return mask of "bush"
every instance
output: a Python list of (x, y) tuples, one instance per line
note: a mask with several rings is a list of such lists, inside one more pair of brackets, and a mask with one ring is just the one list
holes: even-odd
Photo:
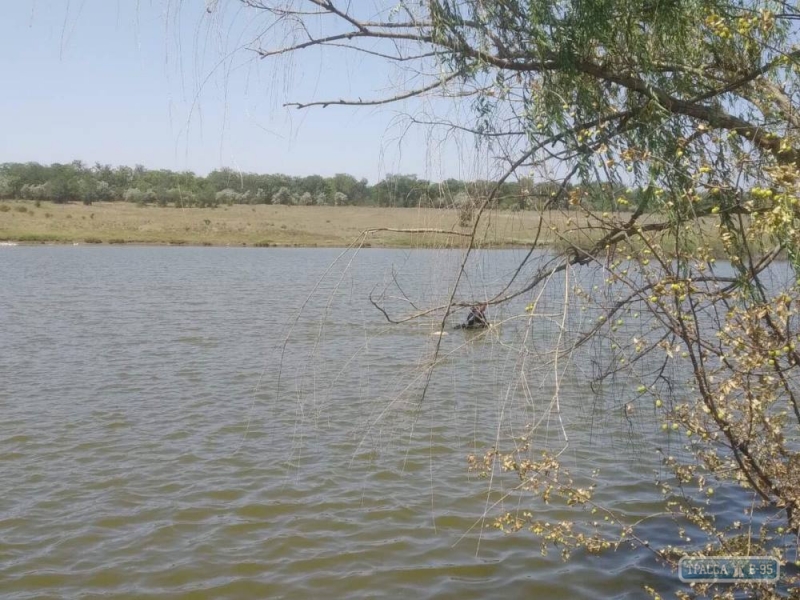
[(230, 188), (227, 188), (220, 191), (215, 194), (215, 199), (217, 203), (223, 203), (229, 205), (236, 203), (245, 203), (249, 197), (249, 193), (241, 194)]
[(136, 188), (128, 188), (123, 195), (123, 200), (127, 202), (140, 203), (144, 201), (145, 194), (140, 190)]
[(168, 194), (173, 195), (174, 199), (173, 200), (175, 207), (180, 208), (191, 207), (196, 203), (196, 199), (194, 194), (190, 192), (183, 192), (177, 189), (168, 190)]
[(94, 237), (87, 237), (89, 238), (85, 238), (84, 242), (90, 244), (101, 244), (102, 240), (98, 238)]
[(0, 212), (8, 212), (12, 209), (8, 206), (9, 205), (3, 204), (1, 205), (0, 206)]
[(171, 203), (177, 207), (181, 207), (183, 204), (181, 191), (177, 188), (171, 188), (159, 193), (159, 206), (165, 206)]
[(459, 225), (462, 227), (470, 227), (473, 222), (475, 207), (474, 201), (464, 192), (459, 192), (453, 199), (454, 204), (459, 212)]
[(28, 210), (26, 206), (16, 206), (15, 209), (17, 212), (24, 213), (28, 212)]
[(294, 196), (288, 188), (284, 186), (279, 189), (272, 197), (272, 204), (290, 205), (296, 203)]
[(51, 187), (47, 184), (37, 184), (39, 185), (24, 184), (21, 189), (20, 194), (23, 199), (31, 199), (39, 201), (42, 200), (47, 200), (51, 199)]

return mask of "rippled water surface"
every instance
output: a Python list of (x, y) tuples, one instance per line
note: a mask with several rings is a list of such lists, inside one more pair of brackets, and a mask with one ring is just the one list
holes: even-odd
[[(440, 302), (460, 259), (459, 253), (368, 250), (332, 265), (340, 250), (95, 247), (9, 247), (0, 249), (0, 590), (2, 598), (265, 598), (282, 597), (637, 598), (646, 582), (668, 591), (676, 577), (639, 552), (620, 552), (598, 557), (578, 555), (565, 564), (556, 551), (542, 557), (538, 541), (526, 533), (505, 536), (480, 517), (523, 507), (519, 496), (493, 507), (514, 482), (510, 479), (487, 481), (467, 472), (466, 458), (523, 433), (524, 424), (541, 418), (542, 448), (568, 440), (567, 463), (608, 474), (600, 499), (636, 517), (657, 510), (651, 482), (657, 463), (641, 428), (612, 403), (600, 410), (588, 382), (589, 364), (562, 365), (558, 412), (553, 410), (552, 367), (520, 369), (513, 320), (484, 337), (455, 332), (441, 339), (443, 359), (419, 402), (438, 324), (432, 320), (391, 327), (367, 299), (395, 279), (413, 301)], [(511, 251), (481, 254), (463, 284), (478, 295), (505, 279), (520, 255)], [(562, 298), (552, 292), (540, 299), (541, 327), (534, 332), (543, 347), (557, 329)], [(386, 295), (383, 302), (399, 310), (413, 310), (404, 299)], [(668, 534), (655, 521), (649, 532), (655, 541)], [(566, 518), (570, 513), (554, 508), (543, 517)], [(582, 316), (569, 315), (573, 327)]]

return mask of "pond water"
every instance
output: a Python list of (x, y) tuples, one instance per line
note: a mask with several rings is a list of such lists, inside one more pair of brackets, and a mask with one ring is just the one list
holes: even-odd
[[(0, 248), (0, 596), (7, 599), (81, 597), (129, 598), (418, 597), (503, 598), (639, 598), (646, 583), (664, 591), (682, 588), (676, 574), (656, 563), (648, 552), (623, 550), (594, 557), (579, 553), (565, 563), (556, 550), (542, 556), (539, 541), (526, 531), (506, 536), (491, 525), (501, 511), (526, 509), (526, 495), (512, 494), (513, 478), (482, 479), (467, 469), (467, 458), (524, 434), (526, 423), (538, 423), (533, 446), (565, 450), (562, 458), (578, 474), (598, 469), (598, 499), (634, 520), (660, 510), (653, 482), (660, 468), (655, 446), (669, 447), (668, 434), (658, 439), (651, 403), (625, 412), (625, 393), (596, 394), (588, 380), (605, 355), (584, 353), (556, 364), (547, 352), (563, 326), (575, 331), (591, 322), (591, 314), (562, 310), (571, 283), (555, 279), (540, 297), (526, 295), (489, 315), (503, 324), (483, 336), (454, 330), (441, 338), (440, 362), (428, 382), (427, 371), (441, 324), (433, 317), (394, 326), (369, 302), (388, 286), (380, 304), (404, 313), (445, 300), (462, 255), (458, 252), (371, 250), (339, 257), (341, 250), (291, 249), (21, 246)], [(474, 298), (501, 287), (524, 254), (513, 250), (476, 253), (461, 284)], [(654, 543), (675, 542), (672, 525), (655, 518), (644, 531)], [(525, 304), (538, 300), (534, 327), (522, 327)], [(576, 518), (574, 511), (548, 506), (541, 518)], [(463, 308), (447, 326), (465, 316)]]

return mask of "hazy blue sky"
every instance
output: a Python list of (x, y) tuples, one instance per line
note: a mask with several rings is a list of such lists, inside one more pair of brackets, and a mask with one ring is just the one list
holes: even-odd
[[(384, 65), (374, 60), (308, 50), (294, 60), (262, 61), (242, 48), (261, 24), (252, 12), (243, 11), (237, 0), (220, 0), (216, 10), (207, 13), (204, 0), (16, 0), (5, 2), (0, 20), (0, 69), (5, 84), (0, 99), (0, 162), (67, 162), (73, 160), (196, 171), (203, 174), (222, 166), (256, 172), (281, 172), (295, 175), (348, 173), (374, 181), (388, 173), (413, 173), (436, 180), (448, 177), (472, 177), (481, 170), (467, 145), (431, 145), (426, 130), (417, 127), (407, 132), (397, 110), (412, 112), (421, 109), (416, 103), (378, 110), (332, 107), (299, 111), (282, 107), (283, 101), (337, 98), (350, 92), (367, 97), (376, 96), (391, 83)], [(263, 44), (275, 46), (277, 41), (266, 39)]]

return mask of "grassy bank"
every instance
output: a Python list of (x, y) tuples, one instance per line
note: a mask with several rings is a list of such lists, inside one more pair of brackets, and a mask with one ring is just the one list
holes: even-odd
[[(0, 224), (0, 240), (33, 243), (120, 243), (235, 246), (348, 246), (366, 229), (440, 229), (467, 232), (458, 226), (458, 213), (454, 210), (354, 207), (239, 205), (210, 208), (141, 207), (130, 203), (98, 203), (93, 205), (41, 203), (39, 207), (28, 201), (9, 201), (0, 203)], [(480, 228), (480, 245), (488, 247), (527, 245), (534, 240), (541, 216), (533, 212), (492, 212)], [(374, 247), (461, 247), (465, 242), (465, 237), (427, 233), (411, 234), (383, 231), (368, 235), (365, 242)], [(562, 214), (553, 212), (545, 216), (541, 246), (557, 242), (550, 230), (548, 220), (565, 221)]]
[[(350, 245), (367, 229), (435, 229), (463, 232), (469, 231), (458, 225), (459, 217), (457, 210), (418, 209), (408, 208), (242, 205), (207, 208), (142, 207), (131, 203), (59, 204), (44, 202), (37, 206), (32, 201), (2, 201), (0, 205), (0, 240), (27, 243), (70, 243), (149, 244), (229, 246), (296, 246), (341, 247)], [(491, 211), (482, 220), (478, 232), (478, 247), (530, 247), (540, 230), (538, 246), (563, 248), (566, 237), (587, 248), (600, 233), (600, 229), (585, 229), (585, 219), (577, 213), (521, 211)], [(402, 233), (391, 231), (381, 231), (366, 235), (363, 244), (375, 247), (464, 247), (467, 237), (429, 233)], [(715, 227), (708, 221), (703, 227), (714, 246), (720, 245)]]

